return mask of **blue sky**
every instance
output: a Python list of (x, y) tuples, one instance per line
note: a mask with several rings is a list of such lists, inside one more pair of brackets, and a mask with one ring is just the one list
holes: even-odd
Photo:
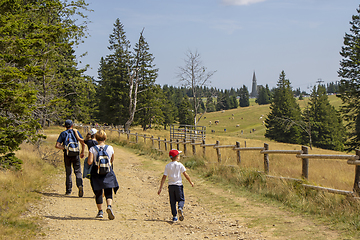
[(337, 74), (341, 57), (339, 53), (343, 44), (344, 33), (350, 33), (350, 26), (349, 22), (359, 6), (359, 2), (354, 0), (101, 0), (88, 0), (89, 8), (95, 11), (86, 14), (91, 22), (88, 26), (90, 36), (75, 50), (78, 56), (87, 50), (88, 55), (78, 60), (80, 68), (85, 64), (91, 64), (87, 74), (96, 77), (100, 59), (111, 53), (107, 48), (109, 44), (109, 36), (112, 32), (115, 20), (119, 18), (123, 25), (128, 39), (133, 48), (138, 39), (141, 31), (145, 27), (143, 36), (148, 43), (152, 54), (155, 58), (154, 62), (159, 70), (156, 84), (180, 86), (177, 75), (180, 66), (184, 66), (184, 60), (188, 51), (197, 52), (201, 55), (202, 65), (211, 71), (217, 71), (211, 79), (210, 86), (222, 89), (239, 88), (245, 85), (251, 90), (252, 77), (255, 70), (258, 84), (263, 85), (268, 84), (270, 88), (275, 87), (281, 71), (284, 70), (294, 89), (300, 87), (302, 91), (307, 91), (320, 79), (326, 83), (339, 81)]

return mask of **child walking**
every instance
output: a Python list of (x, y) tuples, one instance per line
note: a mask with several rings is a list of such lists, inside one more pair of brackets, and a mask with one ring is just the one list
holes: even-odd
[(105, 195), (107, 207), (106, 211), (108, 214), (108, 218), (112, 221), (115, 217), (111, 206), (113, 199), (113, 190), (115, 195), (119, 187), (115, 174), (112, 167), (110, 167), (110, 171), (105, 174), (100, 175), (97, 171), (98, 167), (95, 162), (99, 153), (100, 148), (105, 151), (107, 155), (110, 160), (110, 165), (113, 166), (114, 158), (114, 150), (112, 146), (105, 144), (106, 134), (102, 129), (95, 134), (97, 145), (90, 148), (89, 152), (88, 161), (88, 165), (92, 165), (94, 163), (93, 167), (92, 167), (90, 179), (92, 188), (95, 195), (95, 199), (98, 210), (97, 218), (103, 218), (103, 212), (102, 208), (103, 202), (103, 194)]
[[(169, 157), (173, 160), (165, 166), (165, 170), (163, 176), (161, 180), (160, 187), (158, 191), (159, 196), (161, 192), (167, 176), (168, 178), (168, 185), (169, 195), (171, 210), (173, 217), (173, 222), (178, 222), (177, 213), (179, 213), (179, 220), (182, 221), (184, 220), (184, 215), (183, 210), (185, 199), (184, 194), (181, 173), (187, 179), (193, 188), (194, 184), (191, 180), (189, 175), (186, 173), (186, 169), (183, 164), (179, 162), (180, 158), (180, 153), (183, 152), (175, 149), (171, 149), (169, 153)], [(176, 207), (176, 203), (178, 203), (178, 212)]]

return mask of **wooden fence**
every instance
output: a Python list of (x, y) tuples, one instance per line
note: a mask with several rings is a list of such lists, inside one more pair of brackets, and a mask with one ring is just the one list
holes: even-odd
[[(240, 142), (236, 142), (235, 145), (220, 145), (219, 140), (214, 144), (206, 144), (205, 139), (200, 142), (196, 142), (194, 138), (190, 141), (186, 139), (182, 141), (178, 139), (174, 140), (170, 139), (169, 140), (144, 134), (132, 133), (130, 131), (126, 132), (123, 130), (118, 130), (108, 127), (100, 127), (100, 129), (118, 132), (119, 136), (126, 135), (126, 141), (130, 143), (139, 143), (139, 137), (143, 138), (143, 142), (147, 144), (147, 139), (151, 140), (152, 148), (158, 151), (168, 151), (175, 148), (180, 150), (180, 145), (182, 145), (183, 153), (185, 157), (189, 155), (189, 151), (188, 146), (190, 146), (193, 155), (196, 155), (196, 146), (200, 146), (202, 149), (202, 154), (205, 158), (207, 148), (212, 148), (216, 150), (218, 164), (222, 162), (221, 149), (227, 148), (231, 149), (235, 152), (237, 159), (237, 164), (241, 165), (241, 152), (246, 151), (258, 151), (264, 155), (264, 173), (268, 174), (270, 169), (269, 158), (269, 154), (291, 154), (296, 155), (296, 157), (302, 159), (302, 179), (299, 179), (266, 175), (267, 177), (302, 182), (308, 179), (309, 175), (309, 159), (343, 159), (347, 160), (347, 164), (354, 165), (355, 167), (355, 176), (353, 188), (353, 191), (347, 191), (310, 185), (306, 184), (302, 184), (305, 188), (309, 188), (339, 194), (351, 196), (360, 196), (360, 150), (356, 150), (356, 155), (336, 155), (314, 154), (308, 154), (308, 147), (302, 145), (301, 150), (270, 150), (268, 144), (265, 142), (263, 147), (240, 147)], [(90, 127), (83, 127), (84, 132), (88, 132)]]

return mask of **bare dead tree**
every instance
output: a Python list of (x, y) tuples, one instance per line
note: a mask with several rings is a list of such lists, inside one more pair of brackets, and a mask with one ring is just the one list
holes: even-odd
[(200, 55), (196, 50), (194, 54), (192, 51), (188, 50), (185, 61), (185, 67), (179, 67), (179, 72), (178, 74), (179, 82), (181, 82), (183, 86), (192, 90), (193, 98), (193, 104), (195, 117), (194, 118), (194, 124), (196, 127), (197, 123), (206, 112), (206, 107), (204, 113), (199, 113), (199, 110), (201, 102), (200, 100), (202, 96), (198, 92), (198, 87), (203, 87), (210, 83), (210, 79), (216, 71), (209, 71), (208, 73), (206, 67), (202, 66), (202, 63)]
[(142, 79), (139, 75), (140, 67), (140, 58), (141, 50), (144, 44), (143, 39), (143, 37), (144, 27), (140, 34), (139, 40), (138, 41), (138, 45), (139, 51), (137, 51), (134, 61), (134, 65), (129, 64), (128, 66), (129, 84), (129, 119), (126, 121), (125, 126), (125, 132), (126, 130), (127, 132), (131, 125), (134, 120), (134, 117), (137, 110), (138, 93), (142, 92), (138, 90), (139, 86), (140, 83)]

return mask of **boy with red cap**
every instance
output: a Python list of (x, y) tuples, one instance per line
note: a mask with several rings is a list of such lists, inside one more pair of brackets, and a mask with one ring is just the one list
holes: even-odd
[[(179, 217), (180, 221), (184, 221), (183, 209), (185, 200), (181, 175), (181, 172), (193, 187), (194, 185), (189, 176), (186, 172), (186, 169), (183, 164), (179, 162), (180, 158), (180, 153), (183, 152), (173, 149), (169, 151), (169, 155), (172, 161), (166, 165), (165, 170), (163, 176), (161, 180), (160, 187), (158, 191), (159, 196), (161, 192), (167, 176), (168, 178), (168, 186), (171, 209), (173, 217), (173, 222), (176, 222), (178, 220), (177, 213), (179, 213)], [(178, 201), (178, 211), (176, 209), (176, 204)]]

